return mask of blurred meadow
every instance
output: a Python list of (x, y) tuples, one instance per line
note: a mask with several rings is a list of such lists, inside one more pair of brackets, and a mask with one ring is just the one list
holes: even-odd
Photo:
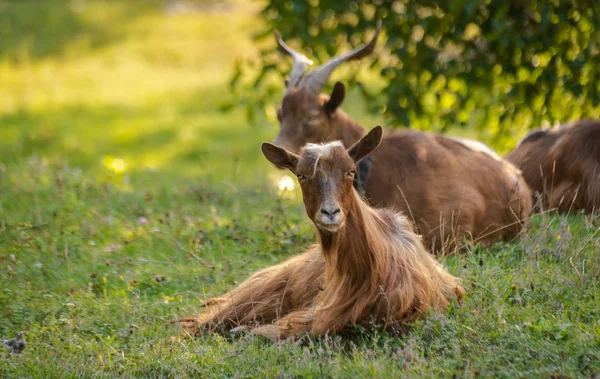
[[(253, 272), (299, 252), (316, 240), (297, 189), (284, 190), (283, 172), (273, 169), (260, 152), (260, 142), (273, 139), (278, 129), (272, 103), (249, 123), (250, 107), (233, 105), (227, 113), (222, 110), (232, 101), (229, 85), (236, 59), (258, 60), (258, 49), (251, 36), (262, 30), (261, 3), (247, 0), (211, 1), (0, 1), (0, 339), (24, 330), (29, 346), (21, 356), (9, 356), (0, 349), (0, 377), (303, 377), (492, 376), (595, 377), (600, 371), (600, 234), (598, 218), (582, 215), (534, 217), (532, 230), (517, 241), (488, 248), (469, 246), (469, 253), (441, 259), (452, 273), (464, 279), (468, 297), (461, 305), (421, 321), (403, 339), (365, 330), (346, 338), (308, 339), (296, 344), (270, 344), (256, 337), (209, 335), (191, 339), (167, 322), (200, 312), (201, 300), (229, 289)], [(366, 111), (366, 105), (353, 88), (343, 107), (353, 118), (368, 127), (384, 122)], [(461, 135), (480, 135), (471, 130), (456, 129)]]

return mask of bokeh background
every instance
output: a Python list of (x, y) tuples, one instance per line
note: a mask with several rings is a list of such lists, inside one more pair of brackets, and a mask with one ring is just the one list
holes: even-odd
[(248, 177), (259, 167), (258, 143), (277, 134), (276, 112), (291, 59), (276, 50), (271, 31), (277, 27), (290, 45), (320, 63), (368, 40), (378, 19), (384, 20), (384, 30), (373, 57), (343, 65), (334, 75), (328, 88), (338, 79), (346, 83), (351, 93), (343, 108), (367, 128), (379, 124), (442, 131), (483, 140), (504, 154), (530, 129), (585, 117), (598, 117), (600, 83), (597, 74), (600, 58), (599, 5), (585, 3), (528, 1), (503, 4), (470, 0), (439, 4), (431, 1), (255, 1), (246, 0), (216, 1), (50, 1), (3, 1), (0, 6), (0, 95), (1, 149), (3, 160), (18, 161), (35, 153), (51, 159), (68, 157), (70, 164), (95, 170), (132, 171), (151, 169), (186, 174), (232, 173)]
[(263, 25), (258, 13), (261, 6), (253, 2), (103, 1), (5, 1), (0, 4), (0, 123), (2, 163), (24, 163), (34, 155), (52, 162), (64, 162), (89, 172), (122, 174), (150, 170), (159, 171), (166, 175), (230, 175), (233, 171), (250, 179), (253, 175), (249, 170), (259, 158), (259, 141), (273, 137), (276, 128), (248, 124), (243, 108), (222, 114), (221, 106), (230, 99), (228, 87), (235, 59), (256, 57), (257, 53), (250, 36)]

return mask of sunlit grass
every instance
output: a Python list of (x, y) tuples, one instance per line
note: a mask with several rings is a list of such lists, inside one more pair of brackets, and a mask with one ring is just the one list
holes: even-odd
[[(36, 57), (21, 54), (18, 60), (4, 59), (0, 65), (0, 77), (7, 78), (0, 87), (0, 119), (3, 125), (0, 149), (11, 158), (38, 153), (54, 158), (58, 155), (68, 155), (72, 164), (102, 169), (102, 161), (93, 157), (118, 156), (128, 162), (128, 169), (161, 169), (167, 172), (230, 174), (241, 164), (240, 174), (244, 176), (256, 160), (256, 147), (261, 141), (272, 138), (273, 129), (246, 123), (242, 110), (224, 114), (219, 111), (220, 106), (230, 98), (226, 88), (234, 59), (251, 56), (255, 51), (249, 36), (257, 27), (257, 5), (245, 2), (233, 2), (231, 7), (219, 12), (203, 12), (201, 8), (185, 14), (167, 15), (161, 2), (150, 2), (139, 5), (123, 2), (83, 2), (79, 4), (54, 2), (55, 8), (68, 8), (57, 15), (71, 14), (82, 24), (107, 33), (106, 40), (97, 46), (89, 40), (95, 38), (93, 33), (74, 33), (61, 47), (60, 52)], [(41, 29), (31, 44), (58, 43), (45, 37)], [(232, 134), (242, 135), (246, 138), (229, 138)], [(210, 155), (211, 165), (202, 162)], [(17, 3), (16, 8), (29, 9)]]

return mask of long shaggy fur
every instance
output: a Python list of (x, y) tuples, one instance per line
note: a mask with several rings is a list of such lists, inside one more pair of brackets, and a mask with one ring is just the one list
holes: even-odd
[(295, 337), (305, 333), (314, 335), (335, 334), (354, 324), (368, 326), (381, 325), (391, 330), (397, 325), (413, 321), (433, 309), (445, 309), (454, 298), (464, 295), (458, 279), (447, 272), (425, 249), (420, 238), (413, 231), (410, 223), (403, 215), (388, 210), (371, 208), (361, 200), (354, 191), (346, 222), (336, 234), (319, 231), (319, 244), (313, 246), (307, 251), (280, 264), (258, 271), (236, 288), (221, 297), (209, 300), (207, 311), (197, 317), (180, 320), (183, 326), (199, 331), (213, 329), (226, 330), (241, 327), (273, 339)]

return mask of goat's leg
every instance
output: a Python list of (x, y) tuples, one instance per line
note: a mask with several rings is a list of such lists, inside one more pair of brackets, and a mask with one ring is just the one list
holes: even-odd
[(290, 313), (276, 321), (274, 324), (264, 325), (252, 329), (251, 333), (265, 336), (266, 337), (273, 341), (291, 339), (297, 338), (306, 333), (310, 333), (312, 328), (313, 318), (313, 309), (302, 309)]
[[(209, 308), (193, 320), (194, 326), (198, 328), (209, 328), (216, 327), (228, 329), (241, 325), (249, 325), (255, 322), (270, 323), (286, 310), (286, 289), (288, 288), (290, 279), (288, 270), (282, 266), (278, 265), (257, 272), (233, 290), (217, 298), (208, 300)], [(185, 322), (182, 326), (190, 326), (189, 322)]]
[(211, 329), (215, 327), (228, 330), (240, 326), (252, 326), (258, 323), (263, 324), (269, 324), (312, 301), (318, 290), (318, 279), (324, 271), (324, 265), (320, 253), (313, 249), (301, 255), (292, 258), (278, 265), (264, 269), (254, 274), (236, 288), (221, 296), (207, 301), (208, 307), (207, 311), (194, 318), (186, 318), (179, 320), (183, 327), (198, 329)]

